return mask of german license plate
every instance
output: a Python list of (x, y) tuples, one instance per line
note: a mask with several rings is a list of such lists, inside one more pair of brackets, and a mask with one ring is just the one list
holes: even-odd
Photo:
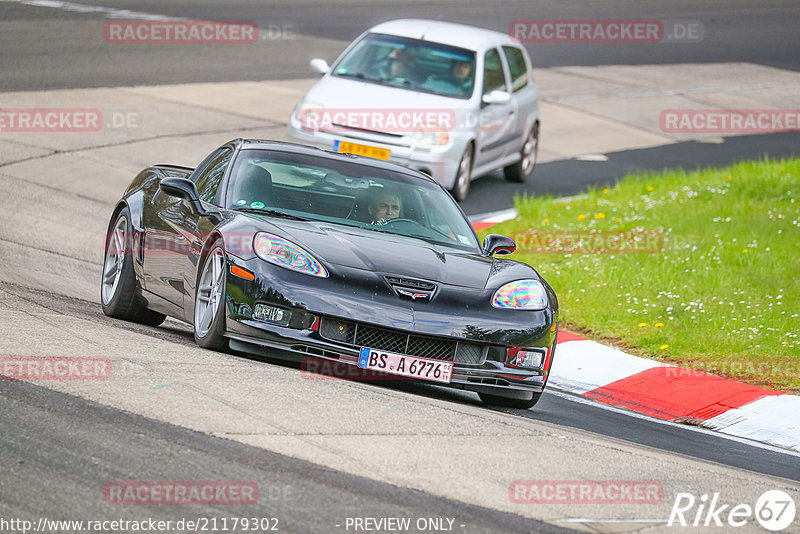
[(450, 383), (453, 367), (453, 362), (409, 356), (366, 347), (361, 347), (358, 363), (358, 367), (365, 369), (370, 369), (386, 373), (441, 383)]
[(336, 140), (334, 143), (334, 151), (338, 152), (355, 154), (383, 160), (389, 160), (390, 150), (382, 148)]

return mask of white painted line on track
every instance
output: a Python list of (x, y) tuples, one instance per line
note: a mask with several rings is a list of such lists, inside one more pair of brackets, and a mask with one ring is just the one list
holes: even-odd
[(557, 356), (553, 361), (550, 378), (557, 385), (582, 394), (634, 375), (652, 368), (666, 365), (654, 360), (633, 356), (617, 349), (589, 340), (576, 340), (559, 343), (557, 349)]
[(37, 7), (44, 7), (57, 9), (77, 13), (95, 13), (104, 14), (107, 18), (137, 20), (187, 20), (179, 17), (170, 17), (165, 15), (155, 14), (98, 6), (55, 0), (17, 0), (22, 4)]
[(651, 417), (640, 413), (620, 408), (593, 400), (585, 398), (554, 385), (548, 384), (545, 393), (552, 394), (564, 399), (636, 418), (668, 426), (677, 427), (685, 430), (713, 436), (770, 451), (784, 454), (800, 458), (800, 452), (771, 445), (761, 442), (737, 436), (722, 433), (716, 430), (709, 429), (692, 425), (682, 424)]
[(481, 221), (490, 222), (503, 222), (494, 220), (496, 219), (508, 220), (517, 217), (517, 212), (515, 208), (511, 208), (502, 210), (469, 216), (470, 222), (477, 222)]

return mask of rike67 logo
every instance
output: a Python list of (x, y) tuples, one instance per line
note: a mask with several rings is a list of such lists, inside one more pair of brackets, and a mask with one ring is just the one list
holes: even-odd
[(765, 529), (775, 532), (783, 531), (793, 524), (796, 514), (795, 502), (789, 494), (780, 490), (770, 490), (762, 494), (757, 500), (754, 506), (744, 503), (736, 504), (724, 503), (720, 498), (720, 494), (716, 492), (711, 495), (704, 494), (697, 498), (689, 493), (678, 493), (668, 520), (667, 526), (678, 525), (682, 526), (725, 527), (741, 527), (746, 525), (754, 519)]

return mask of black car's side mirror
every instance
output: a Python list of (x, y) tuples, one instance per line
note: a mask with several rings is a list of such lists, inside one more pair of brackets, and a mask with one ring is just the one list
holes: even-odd
[(514, 253), (516, 250), (516, 242), (510, 237), (497, 234), (488, 234), (484, 240), (484, 249), (488, 255), (508, 255)]
[(181, 198), (190, 202), (195, 210), (200, 214), (206, 214), (206, 210), (202, 206), (200, 202), (198, 193), (195, 185), (190, 179), (171, 177), (162, 179), (159, 185), (159, 189), (170, 196)]
[(159, 185), (160, 190), (169, 195), (187, 200), (193, 203), (199, 200), (199, 196), (194, 183), (187, 179), (171, 177), (171, 178), (163, 178)]

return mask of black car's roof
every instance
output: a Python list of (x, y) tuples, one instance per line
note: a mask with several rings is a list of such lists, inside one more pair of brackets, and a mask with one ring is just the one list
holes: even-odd
[(346, 153), (339, 153), (299, 144), (272, 140), (252, 139), (246, 139), (238, 138), (226, 144), (236, 145), (241, 149), (256, 149), (289, 152), (296, 154), (304, 154), (334, 161), (340, 161), (344, 158), (350, 161), (376, 168), (410, 175), (436, 183), (429, 175), (401, 165), (377, 159)]

